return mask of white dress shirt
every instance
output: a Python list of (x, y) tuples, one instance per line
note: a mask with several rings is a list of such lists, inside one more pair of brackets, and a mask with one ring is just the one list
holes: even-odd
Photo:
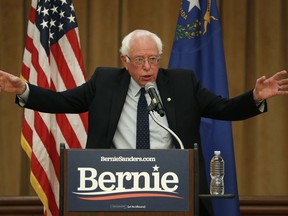
[[(138, 100), (140, 96), (140, 90), (141, 88), (132, 77), (130, 83), (128, 90), (125, 102), (122, 111), (115, 134), (113, 140), (114, 147), (118, 149), (136, 149), (136, 134), (137, 108)], [(154, 122), (150, 115), (149, 118), (150, 142), (150, 149), (166, 149), (175, 148), (172, 144), (172, 138), (171, 134)], [(156, 112), (156, 116), (159, 121), (166, 126), (168, 126), (166, 115), (162, 117)], [(147, 92), (145, 95), (149, 106), (151, 99)], [(157, 87), (156, 89), (159, 96), (160, 96)]]

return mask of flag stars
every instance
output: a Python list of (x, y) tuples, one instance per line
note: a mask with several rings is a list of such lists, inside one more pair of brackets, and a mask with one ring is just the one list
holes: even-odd
[(61, 0), (62, 4), (61, 5), (67, 4), (66, 0)]
[(189, 7), (188, 12), (190, 12), (195, 6), (198, 7), (199, 10), (201, 10), (199, 2), (199, 0), (187, 0), (189, 3)]
[(36, 17), (36, 24), (41, 33), (41, 37), (50, 39), (47, 41), (53, 44), (60, 38), (68, 31), (73, 28), (77, 27), (77, 24), (74, 7), (71, 1), (63, 0), (38, 0), (38, 5), (36, 11), (37, 16)]
[(44, 18), (41, 24), (40, 24), (42, 27), (42, 29), (47, 28), (48, 28), (48, 21), (45, 21)]
[(58, 11), (58, 7), (54, 5), (52, 9), (51, 7), (52, 14), (59, 12)]
[(40, 12), (43, 13), (43, 16), (49, 15), (48, 11), (50, 11), (44, 7), (42, 11)]
[(49, 38), (53, 40), (54, 38), (54, 33), (52, 32), (49, 33)]
[(64, 29), (63, 24), (61, 22), (58, 26), (58, 28), (59, 32)]
[(55, 25), (56, 21), (52, 19), (51, 18), (50, 24), (50, 28), (53, 27), (57, 26), (56, 25), (56, 23)]
[(59, 14), (60, 16), (60, 18), (64, 18), (65, 16), (65, 11), (63, 11), (61, 10)]
[(41, 6), (39, 6), (37, 10), (38, 14), (42, 13), (41, 12)]
[(75, 16), (73, 16), (72, 14), (68, 17), (67, 17), (69, 20), (71, 24), (71, 22), (75, 23)]

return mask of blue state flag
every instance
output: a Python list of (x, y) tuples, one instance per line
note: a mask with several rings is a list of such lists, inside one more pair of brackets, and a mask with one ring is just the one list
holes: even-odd
[[(215, 93), (224, 97), (228, 97), (228, 88), (225, 61), (219, 16), (217, 8), (217, 4), (215, 0), (182, 0), (176, 31), (175, 37), (169, 64), (169, 68), (184, 68), (193, 70), (204, 87)], [(207, 183), (210, 184), (210, 169), (209, 164), (215, 150), (220, 150), (221, 154), (225, 161), (225, 194), (235, 194), (235, 199), (212, 199), (212, 203), (215, 215), (220, 216), (236, 216), (240, 214), (237, 185), (236, 172), (231, 122), (227, 121), (222, 121), (202, 118), (201, 123), (201, 142), (206, 168)]]

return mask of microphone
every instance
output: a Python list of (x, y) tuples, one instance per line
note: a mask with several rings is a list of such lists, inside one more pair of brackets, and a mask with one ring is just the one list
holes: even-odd
[(155, 110), (156, 110), (161, 117), (163, 117), (165, 114), (165, 112), (162, 104), (155, 89), (155, 84), (151, 82), (150, 82), (145, 85), (145, 91), (150, 95), (151, 99), (151, 103), (148, 108), (149, 108), (150, 111)]

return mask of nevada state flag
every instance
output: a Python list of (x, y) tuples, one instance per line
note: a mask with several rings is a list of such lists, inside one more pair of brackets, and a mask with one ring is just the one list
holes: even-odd
[[(182, 0), (182, 2), (177, 23), (175, 37), (169, 64), (169, 68), (182, 68), (191, 69), (197, 76), (203, 86), (216, 94), (224, 97), (228, 97), (228, 88), (224, 53), (222, 40), (220, 20), (217, 8), (216, 0)], [(203, 154), (205, 159), (207, 182), (209, 188), (210, 180), (210, 161), (215, 150), (220, 150), (221, 154), (225, 161), (225, 194), (235, 194), (235, 199), (212, 199), (212, 203), (215, 215), (222, 216), (240, 215), (235, 164), (231, 122), (214, 120), (203, 118), (201, 122), (201, 142)]]

